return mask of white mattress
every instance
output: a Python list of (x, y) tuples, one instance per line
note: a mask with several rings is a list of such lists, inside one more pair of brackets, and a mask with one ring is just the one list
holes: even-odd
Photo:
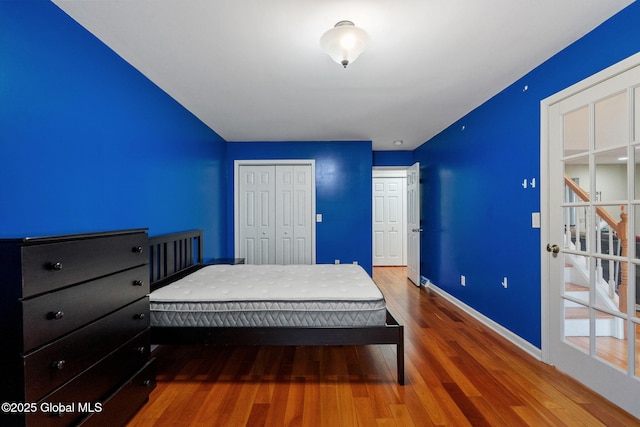
[(356, 326), (383, 325), (387, 319), (384, 297), (379, 289), (362, 267), (350, 264), (317, 264), (310, 265), (213, 265), (204, 267), (186, 277), (155, 291), (150, 294), (151, 312), (151, 325), (156, 327), (179, 326), (224, 326), (228, 327), (285, 326), (305, 327), (316, 326)]

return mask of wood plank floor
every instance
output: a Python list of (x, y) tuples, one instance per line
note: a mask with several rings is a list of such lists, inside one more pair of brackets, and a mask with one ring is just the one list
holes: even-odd
[(534, 359), (431, 291), (413, 286), (406, 278), (404, 267), (376, 267), (374, 278), (384, 292), (390, 310), (405, 327), (406, 386), (398, 386), (395, 375), (395, 349), (391, 346), (301, 347), (254, 347), (216, 348), (191, 346), (159, 348), (156, 352), (158, 359), (158, 384), (149, 401), (130, 422), (128, 426), (457, 426), (640, 426), (640, 421), (554, 369)]

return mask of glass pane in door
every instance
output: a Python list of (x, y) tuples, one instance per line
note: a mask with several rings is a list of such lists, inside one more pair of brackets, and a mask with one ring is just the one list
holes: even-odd
[(590, 135), (589, 122), (589, 105), (563, 115), (563, 156), (568, 156), (588, 152), (589, 148)]
[(587, 306), (568, 299), (564, 299), (564, 313), (563, 336), (564, 340), (585, 353), (589, 354), (590, 350), (590, 332), (589, 309)]
[(590, 289), (588, 284), (579, 284), (575, 283), (574, 284), (575, 280), (565, 282), (565, 295), (571, 296), (572, 298), (577, 300), (586, 304), (589, 302), (590, 294)]
[(596, 182), (595, 194), (592, 194), (593, 202), (611, 201), (618, 200), (624, 201), (628, 198), (627, 189), (627, 163), (628, 157), (626, 148), (621, 149), (611, 150), (599, 153), (594, 156), (595, 168), (595, 184)]
[(590, 300), (591, 276), (591, 269), (589, 263), (589, 257), (575, 254), (565, 253), (564, 295), (581, 303), (588, 304)]
[(572, 157), (566, 160), (564, 164), (564, 171), (565, 177), (571, 179), (571, 181), (564, 183), (568, 186), (569, 190), (565, 195), (565, 202), (570, 203), (584, 203), (587, 201), (581, 196), (583, 192), (588, 195), (590, 192), (590, 185), (589, 156), (583, 154), (582, 156)]
[(594, 303), (606, 309), (624, 312), (623, 306), (629, 281), (629, 262), (620, 258), (628, 256), (628, 227), (626, 211), (619, 205), (597, 205), (595, 209), (595, 238), (594, 251), (597, 256), (594, 258), (595, 266), (595, 296)]
[(570, 251), (583, 252), (589, 251), (591, 239), (589, 233), (586, 232), (586, 219), (590, 214), (590, 208), (587, 206), (567, 206), (563, 209), (565, 229), (564, 247)]
[(594, 310), (596, 329), (595, 348), (596, 356), (608, 363), (626, 372), (628, 368), (628, 341), (625, 334), (627, 323), (624, 319), (614, 316), (602, 311)]
[(595, 231), (596, 236), (595, 243), (593, 250), (597, 254), (613, 256), (626, 256), (629, 252), (623, 252), (623, 243), (626, 238), (628, 224), (626, 212), (626, 208), (623, 209), (624, 205), (599, 205), (595, 207), (595, 222), (591, 225)]
[(626, 145), (629, 139), (629, 131), (628, 108), (627, 92), (625, 91), (598, 101), (594, 103), (594, 110), (595, 116), (594, 120), (595, 126), (595, 149), (598, 150), (605, 148)]
[(589, 156), (578, 156), (565, 161), (564, 170), (564, 192), (563, 196), (564, 202), (564, 226), (565, 232), (564, 247), (570, 250), (579, 252), (588, 251), (590, 246), (590, 237), (587, 229), (590, 207), (588, 203), (590, 187), (589, 164)]

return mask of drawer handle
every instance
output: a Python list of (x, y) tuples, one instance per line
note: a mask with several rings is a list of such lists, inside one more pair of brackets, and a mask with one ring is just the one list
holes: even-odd
[(63, 318), (64, 316), (64, 312), (60, 310), (57, 311), (48, 313), (47, 318), (50, 320), (59, 320)]
[(55, 361), (50, 364), (51, 368), (58, 370), (62, 370), (64, 367), (66, 362), (64, 361), (66, 360), (57, 360), (59, 361)]
[(146, 350), (147, 349), (143, 346), (139, 346), (141, 347), (137, 347), (136, 350), (139, 354), (145, 354)]
[(139, 320), (143, 320), (145, 318), (145, 314), (143, 313), (139, 313), (134, 316), (134, 319)]
[(62, 270), (63, 267), (61, 262), (51, 262), (47, 264), (47, 269), (55, 271), (59, 271)]
[(141, 280), (134, 280), (133, 283), (134, 286), (143, 286), (144, 284), (145, 283)]
[(136, 246), (132, 248), (132, 252), (137, 253), (142, 253), (143, 251), (143, 247), (141, 246)]
[(146, 387), (150, 386), (151, 382), (152, 381), (148, 379), (144, 379), (146, 380), (143, 380), (141, 384), (142, 384), (142, 386)]

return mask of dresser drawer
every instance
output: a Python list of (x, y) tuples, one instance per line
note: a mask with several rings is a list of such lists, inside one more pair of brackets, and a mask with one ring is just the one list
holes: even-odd
[(148, 263), (147, 246), (148, 242), (147, 233), (132, 233), (128, 234), (109, 236), (103, 236), (70, 241), (29, 245), (22, 247), (22, 269), (23, 273), (22, 294), (23, 298), (51, 291), (62, 287), (89, 280)]
[(156, 386), (155, 371), (155, 359), (152, 359), (147, 365), (136, 374), (121, 388), (104, 402), (100, 413), (94, 413), (84, 420), (79, 425), (83, 427), (106, 427), (123, 426), (137, 411), (148, 399), (150, 393)]
[(47, 392), (56, 388), (80, 373), (98, 361), (136, 335), (149, 327), (149, 299), (145, 297), (137, 301), (44, 347), (24, 357), (24, 375), (26, 387), (26, 401), (35, 401), (43, 396)]
[(143, 297), (149, 293), (148, 270), (146, 264), (138, 267), (54, 292), (21, 301), (23, 318), (23, 351), (26, 352), (53, 340), (117, 309), (131, 302)]
[[(38, 402), (38, 407), (51, 408), (55, 409), (54, 404), (63, 403), (65, 409), (72, 409), (72, 411), (61, 412), (53, 411), (41, 411), (27, 416), (27, 424), (37, 426), (64, 426), (77, 423), (88, 415), (95, 411), (99, 413), (103, 411), (102, 403), (121, 387), (124, 381), (129, 381), (132, 375), (138, 375), (140, 370), (149, 363), (149, 333), (145, 331), (134, 338), (115, 351), (103, 360)], [(150, 379), (156, 378), (154, 373)]]

